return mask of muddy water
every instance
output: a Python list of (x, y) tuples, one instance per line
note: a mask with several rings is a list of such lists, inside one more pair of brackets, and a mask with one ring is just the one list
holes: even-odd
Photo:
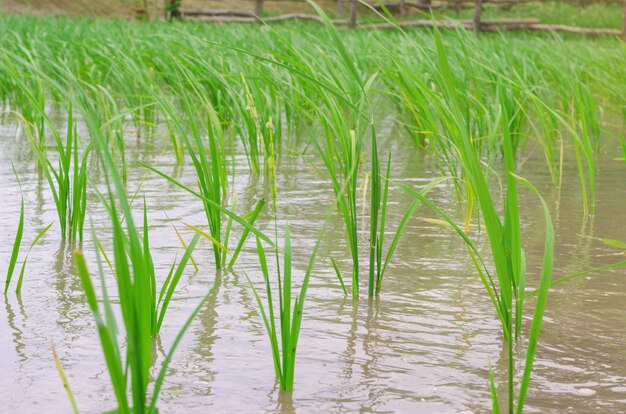
[[(324, 237), (305, 308), (293, 397), (278, 393), (269, 346), (244, 270), (257, 282), (261, 280), (256, 257), (249, 242), (235, 272), (216, 275), (207, 244), (194, 254), (200, 269), (194, 273), (190, 267), (182, 280), (156, 346), (159, 365), (180, 327), (201, 298), (213, 287), (215, 292), (190, 329), (171, 364), (159, 404), (164, 413), (352, 412), (401, 413), (475, 413), (489, 411), (489, 367), (494, 368), (496, 381), (505, 382), (505, 363), (499, 324), (463, 246), (455, 234), (422, 218), (434, 217), (430, 211), (420, 210), (404, 234), (378, 300), (353, 302), (343, 296), (328, 260), (333, 256), (347, 275), (350, 261), (340, 219), (335, 213)], [(53, 363), (51, 345), (55, 345), (83, 413), (95, 413), (115, 407), (94, 324), (66, 247), (62, 245), (57, 224), (30, 254), (21, 300), (11, 292), (0, 304), (0, 412), (67, 413), (71, 409)], [(609, 270), (554, 287), (551, 293), (527, 406), (528, 412), (549, 413), (626, 412), (626, 271)], [(539, 187), (552, 207), (557, 235), (555, 277), (624, 259), (597, 238), (626, 239), (626, 164), (606, 155), (600, 155), (595, 216), (584, 220), (576, 170), (568, 165), (564, 172), (565, 184), (560, 191), (552, 187), (540, 156), (531, 152), (519, 171)], [(47, 224), (57, 219), (51, 194), (38, 172), (23, 138), (16, 138), (15, 126), (5, 123), (0, 128), (0, 274), (5, 274), (18, 218), (20, 197), (10, 168), (12, 159), (21, 179), (26, 203), (25, 245)], [(296, 273), (300, 279), (309, 254), (333, 200), (331, 188), (317, 156), (284, 158), (278, 171), (278, 217), (292, 226)], [(201, 205), (186, 193), (150, 174), (141, 187), (150, 211), (151, 237), (157, 273), (163, 278), (176, 254), (182, 254), (171, 223), (182, 229), (182, 221), (198, 225), (205, 223)], [(398, 187), (399, 183), (420, 187), (437, 175), (437, 167), (402, 138), (393, 137), (386, 146), (394, 152), (391, 222), (396, 223), (409, 199)], [(543, 245), (543, 215), (536, 198), (522, 190), (523, 228), (530, 277), (535, 281)], [(238, 212), (250, 211), (259, 197), (270, 197), (262, 178), (250, 176), (244, 155), (236, 155), (234, 162)], [(133, 149), (131, 159), (155, 163), (167, 173), (176, 171), (173, 158), (162, 151), (162, 142), (157, 138)], [(106, 216), (92, 197), (90, 212), (94, 228), (106, 248), (111, 245)], [(433, 200), (454, 214), (453, 192), (443, 185), (432, 193)], [(143, 168), (130, 169), (129, 189), (135, 190), (147, 174)], [(186, 167), (176, 172), (184, 183), (194, 185), (193, 171)], [(259, 220), (259, 226), (271, 234), (273, 226), (269, 213)], [(92, 237), (87, 236), (84, 249), (93, 262)], [(98, 183), (98, 171), (92, 171), (93, 182)]]

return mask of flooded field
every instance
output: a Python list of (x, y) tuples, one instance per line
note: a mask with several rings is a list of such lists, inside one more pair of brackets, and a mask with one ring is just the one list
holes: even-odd
[(626, 411), (625, 215), (626, 185), (626, 50), (618, 40), (519, 34), (478, 35), (465, 31), (340, 30), (322, 18), (322, 24), (295, 22), (275, 26), (154, 23), (6, 16), (0, 21), (0, 274), (6, 274), (0, 311), (0, 412), (156, 414), (161, 413), (345, 413), (577, 413)]
[[(489, 368), (503, 365), (500, 327), (461, 239), (452, 230), (422, 219), (436, 217), (432, 212), (420, 207), (404, 233), (379, 298), (354, 302), (343, 295), (328, 258), (335, 257), (341, 265), (350, 266), (340, 219), (336, 214), (322, 243), (306, 302), (293, 397), (277, 392), (268, 342), (254, 297), (243, 272), (257, 282), (262, 279), (251, 239), (234, 272), (216, 272), (210, 261), (209, 245), (200, 245), (195, 254), (200, 270), (189, 269), (181, 282), (156, 347), (156, 358), (161, 360), (179, 327), (211, 286), (216, 290), (187, 333), (168, 371), (159, 404), (163, 412), (403, 412), (483, 412), (489, 410)], [(71, 409), (54, 365), (51, 346), (56, 348), (83, 413), (96, 413), (115, 406), (94, 323), (68, 250), (59, 240), (58, 227), (52, 229), (33, 250), (28, 260), (22, 296), (6, 295), (0, 310), (0, 366), (4, 412), (66, 413)], [(552, 413), (626, 410), (626, 327), (624, 270), (617, 268), (560, 284), (551, 290), (527, 407), (528, 412)], [(556, 233), (555, 278), (620, 260), (619, 251), (603, 244), (598, 238), (624, 239), (626, 223), (623, 219), (626, 196), (626, 165), (605, 154), (599, 160), (596, 213), (585, 221), (575, 168), (565, 167), (566, 184), (560, 191), (552, 187), (542, 159), (531, 153), (519, 172), (542, 190), (552, 206)], [(319, 160), (306, 155), (283, 158), (278, 175), (278, 216), (291, 224), (294, 237), (296, 279), (299, 283), (308, 257), (332, 201), (332, 192)], [(1, 135), (0, 257), (8, 258), (19, 213), (19, 197), (11, 168), (11, 159), (20, 177), (31, 216), (25, 226), (25, 240), (31, 240), (41, 228), (56, 219), (55, 207), (27, 147), (16, 138), (17, 126), (4, 124)], [(182, 252), (172, 224), (203, 222), (202, 205), (192, 196), (139, 167), (130, 168), (128, 189), (141, 187), (150, 211), (151, 241), (157, 274), (165, 275), (174, 256)], [(431, 161), (405, 138), (396, 139), (390, 130), (388, 148), (402, 155), (393, 165), (391, 220), (396, 222), (408, 199), (397, 183), (420, 187), (438, 174)], [(245, 156), (234, 155), (235, 190), (239, 205), (251, 210), (259, 197), (270, 197), (263, 178), (248, 174)], [(544, 226), (539, 204), (529, 192), (521, 192), (523, 232), (528, 235), (527, 252), (542, 251)], [(173, 158), (163, 154), (157, 138), (131, 150), (131, 159), (156, 164), (167, 172), (175, 169)], [(106, 246), (110, 245), (107, 215), (94, 202), (90, 220)], [(452, 188), (442, 184), (433, 194), (433, 201), (455, 211)], [(183, 182), (193, 185), (193, 171), (184, 167), (179, 173)], [(264, 213), (257, 225), (271, 231), (271, 217)], [(529, 263), (530, 277), (535, 278), (537, 263)], [(85, 238), (86, 252), (93, 248), (90, 236)], [(5, 273), (7, 261), (3, 259), (0, 273)]]

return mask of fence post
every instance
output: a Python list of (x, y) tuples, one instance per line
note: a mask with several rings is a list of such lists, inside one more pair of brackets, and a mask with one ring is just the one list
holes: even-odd
[(181, 0), (168, 0), (168, 2), (165, 10), (166, 12), (166, 18), (170, 20), (176, 19), (181, 17), (180, 14), (179, 8), (180, 6)]
[(623, 15), (623, 22), (622, 33), (622, 37), (625, 41), (626, 39), (626, 0), (624, 0)]
[(357, 23), (357, 0), (351, 0), (350, 7), (350, 11), (349, 24), (351, 27), (355, 27)]
[(336, 12), (339, 16), (340, 15), (343, 13), (343, 0), (336, 0)]
[(255, 9), (254, 11), (255, 15), (260, 17), (262, 13), (263, 9), (263, 0), (256, 0), (255, 3)]
[(406, 11), (405, 8), (405, 0), (399, 0), (399, 15), (401, 16), (405, 16)]
[(481, 17), (483, 6), (483, 1), (481, 0), (475, 0), (475, 5), (473, 17), (473, 29), (477, 32), (481, 31)]
[(135, 18), (138, 20), (147, 20), (148, 16), (148, 7), (146, 0), (135, 0), (134, 3), (134, 10)]

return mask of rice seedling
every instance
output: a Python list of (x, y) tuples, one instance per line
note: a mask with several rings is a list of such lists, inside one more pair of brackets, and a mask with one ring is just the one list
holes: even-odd
[[(143, 237), (135, 226), (130, 204), (123, 183), (107, 146), (99, 132), (97, 118), (91, 114), (90, 107), (84, 105), (84, 118), (91, 131), (93, 140), (103, 167), (108, 190), (108, 202), (105, 196), (100, 197), (109, 213), (112, 224), (114, 267), (121, 311), (125, 330), (126, 360), (122, 358), (121, 347), (117, 340), (118, 330), (107, 291), (99, 250), (95, 249), (102, 288), (103, 313), (99, 307), (91, 279), (83, 253), (79, 250), (74, 251), (74, 257), (89, 306), (97, 322), (99, 335), (118, 406), (115, 413), (156, 413), (156, 404), (167, 367), (175, 349), (193, 319), (207, 300), (207, 295), (180, 330), (159, 371), (151, 397), (147, 394), (153, 351), (152, 341), (159, 331), (172, 296), (191, 254), (200, 236), (196, 235), (189, 245), (178, 266), (173, 264), (157, 298), (157, 288), (153, 262), (150, 251), (146, 207), (144, 203), (144, 228)], [(128, 399), (127, 389), (129, 382), (132, 399)], [(121, 207), (118, 213), (116, 199)], [(96, 234), (93, 241), (97, 244)]]
[[(510, 100), (504, 89), (505, 83), (498, 84), (498, 97), (501, 110), (495, 119), (494, 132), (499, 130), (502, 137), (502, 148), (504, 156), (505, 180), (504, 206), (502, 214), (498, 214), (493, 192), (488, 183), (487, 174), (482, 165), (479, 153), (466, 126), (467, 120), (457, 100), (458, 90), (440, 36), (435, 33), (439, 61), (437, 74), (445, 101), (441, 100), (435, 101), (441, 114), (445, 114), (447, 137), (453, 144), (461, 167), (465, 184), (471, 188), (471, 193), (475, 194), (491, 249), (491, 257), (496, 274), (494, 279), (486, 265), (487, 261), (469, 237), (449, 216), (422, 195), (407, 187), (408, 192), (435, 211), (463, 238), (489, 298), (501, 323), (503, 335), (507, 344), (508, 356), (507, 413), (522, 413), (528, 388), (552, 275), (552, 267), (554, 252), (554, 232), (548, 206), (535, 188), (527, 181), (516, 175), (513, 142), (510, 132)], [(539, 280), (538, 296), (531, 325), (526, 351), (524, 372), (520, 383), (516, 404), (514, 378), (515, 370), (513, 349), (521, 334), (524, 297), (526, 286), (526, 260), (522, 244), (518, 196), (518, 181), (530, 188), (540, 199), (543, 206), (546, 232), (543, 259)], [(494, 407), (498, 406), (498, 398), (492, 385)]]
[(49, 157), (48, 153), (44, 151), (33, 141), (33, 146), (56, 205), (62, 236), (68, 238), (71, 243), (81, 243), (83, 238), (83, 231), (86, 212), (87, 162), (90, 149), (90, 144), (84, 149), (81, 156), (79, 146), (78, 135), (72, 113), (73, 111), (71, 105), (68, 109), (67, 131), (65, 142), (61, 138), (60, 134), (52, 125), (50, 129), (53, 135), (58, 155), (58, 167), (55, 168)]
[[(52, 226), (53, 226), (54, 222), (52, 222), (38, 233), (31, 243), (24, 258), (16, 286), (16, 290), (15, 291), (17, 295), (20, 295), (27, 263), (30, 254), (33, 248), (43, 237)], [(5, 287), (6, 290), (11, 279), (7, 278), (7, 284)]]
[[(19, 255), (24, 229), (24, 219), (25, 215), (24, 210), (24, 199), (20, 181), (12, 163), (13, 171), (17, 181), (21, 196), (20, 214), (18, 225), (7, 272), (7, 276), (5, 282), (4, 294), (7, 294), (12, 279)], [(23, 282), (26, 266), (29, 256), (33, 248), (52, 226), (55, 223), (51, 223), (39, 232), (31, 243), (23, 261), (17, 282), (15, 291), (17, 295), (21, 295), (21, 289)]]
[(4, 294), (7, 294), (20, 251), (21, 243), (23, 237), (24, 223), (24, 200), (23, 193), (19, 179), (15, 168), (12, 163), (13, 171), (17, 181), (21, 196), (21, 203), (20, 210), (19, 219), (11, 255), (9, 262), (5, 283)]
[[(208, 233), (195, 226), (188, 226), (193, 230), (210, 241), (213, 247), (215, 264), (218, 270), (226, 266), (227, 243), (223, 245), (222, 240), (229, 241), (232, 219), (243, 225), (246, 230), (240, 243), (242, 245), (250, 231), (259, 233), (253, 226), (259, 212), (250, 216), (250, 222), (235, 215), (225, 208), (224, 204), (227, 187), (227, 167), (224, 134), (218, 114), (199, 83), (195, 81), (189, 70), (177, 64), (180, 85), (184, 84), (194, 92), (193, 96), (183, 95), (179, 98), (183, 113), (187, 117), (186, 121), (170, 100), (166, 99), (154, 88), (146, 86), (160, 108), (167, 116), (168, 127), (171, 133), (175, 132), (180, 135), (190, 157), (197, 176), (198, 192), (191, 189), (172, 177), (142, 162), (144, 167), (157, 174), (200, 199), (203, 204), (209, 229)], [(206, 144), (202, 131), (195, 120), (195, 102), (193, 98), (198, 99), (205, 111), (203, 115), (207, 117)], [(225, 213), (229, 218), (225, 234), (222, 217)], [(260, 200), (255, 211), (264, 205), (264, 200)]]
[[(126, 336), (126, 360), (122, 356), (122, 348), (117, 339), (118, 329), (113, 313), (111, 300), (106, 290), (102, 266), (98, 250), (96, 252), (102, 288), (103, 310), (99, 307), (95, 292), (83, 253), (77, 249), (74, 253), (75, 260), (86, 297), (97, 324), (100, 341), (117, 402), (117, 408), (110, 412), (119, 414), (142, 413), (150, 414), (158, 412), (157, 404), (162, 384), (165, 378), (167, 368), (178, 345), (191, 323), (212, 293), (207, 294), (191, 314), (179, 331), (159, 370), (155, 380), (151, 397), (147, 392), (153, 349), (149, 333), (150, 321), (150, 315), (146, 312), (129, 305), (136, 305), (139, 298), (122, 300), (121, 304)], [(123, 276), (128, 269), (123, 269), (117, 276)], [(128, 398), (128, 388), (130, 382), (131, 399)]]
[(264, 280), (267, 305), (265, 305), (253, 283), (247, 274), (245, 274), (253, 291), (270, 341), (276, 377), (279, 382), (281, 390), (292, 391), (294, 386), (296, 354), (303, 314), (304, 304), (313, 267), (321, 238), (319, 238), (311, 254), (299, 292), (294, 300), (292, 296), (292, 261), (291, 238), (288, 224), (285, 228), (283, 252), (283, 266), (280, 265), (278, 250), (276, 253), (276, 281), (279, 303), (276, 316), (272, 294), (272, 283), (270, 279), (265, 250), (260, 239), (256, 237), (257, 251)]
[[(120, 297), (124, 297), (128, 302), (122, 301), (122, 305), (138, 313), (148, 312), (149, 318), (148, 328), (151, 337), (156, 337), (161, 327), (170, 302), (179, 281), (201, 236), (197, 234), (187, 246), (179, 264), (174, 261), (163, 284), (159, 291), (150, 246), (147, 207), (144, 199), (143, 218), (143, 235), (137, 228), (133, 219), (131, 203), (108, 146), (97, 128), (97, 119), (91, 115), (90, 108), (86, 106), (83, 113), (88, 124), (104, 171), (109, 195), (105, 196), (95, 191), (108, 212), (113, 225), (114, 237), (113, 250)], [(117, 203), (119, 203), (121, 211), (118, 212)], [(127, 323), (127, 329), (134, 328)]]

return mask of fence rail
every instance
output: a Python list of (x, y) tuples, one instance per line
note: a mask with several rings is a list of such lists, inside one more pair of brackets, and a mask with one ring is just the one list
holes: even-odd
[[(601, 35), (620, 36), (626, 40), (626, 0), (606, 0), (602, 3), (623, 4), (624, 13), (622, 29), (598, 28), (590, 28), (557, 24), (542, 24), (536, 19), (484, 19), (482, 15), (485, 4), (508, 6), (527, 3), (538, 3), (542, 1), (533, 0), (438, 0), (436, 5), (429, 0), (408, 1), (404, 0), (382, 3), (370, 1), (367, 5), (371, 8), (378, 10), (385, 9), (403, 17), (409, 9), (417, 9), (423, 11), (430, 11), (438, 9), (450, 9), (473, 8), (472, 18), (468, 20), (430, 20), (400, 21), (396, 23), (380, 23), (358, 24), (358, 7), (366, 7), (361, 0), (336, 0), (337, 7), (343, 9), (349, 5), (347, 20), (333, 20), (333, 24), (349, 26), (362, 29), (384, 29), (398, 27), (421, 27), (464, 28), (481, 32), (525, 30), (530, 31), (551, 31), (589, 35)], [(184, 9), (180, 7), (181, 0), (171, 0), (168, 7), (171, 18), (201, 17), (203, 21), (231, 23), (279, 22), (289, 20), (298, 20), (322, 22), (320, 16), (302, 13), (292, 13), (273, 16), (261, 17), (264, 9), (265, 0), (250, 0), (253, 5), (253, 11), (218, 10), (214, 9)], [(280, 2), (301, 3), (303, 0), (272, 0), (272, 3)]]

